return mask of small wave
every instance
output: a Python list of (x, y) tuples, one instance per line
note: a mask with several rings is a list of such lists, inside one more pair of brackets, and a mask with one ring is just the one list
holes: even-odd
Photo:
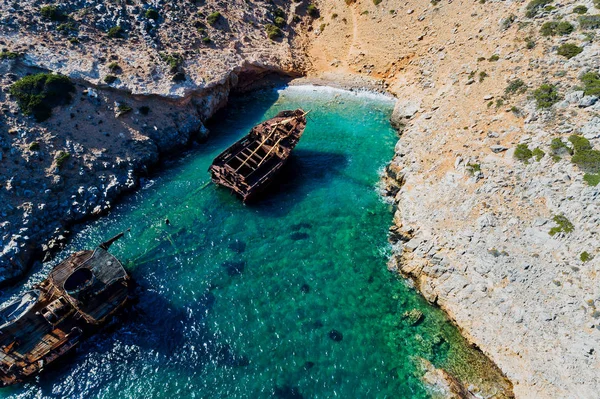
[(348, 90), (329, 86), (305, 85), (294, 85), (286, 87), (274, 89), (280, 94), (291, 93), (309, 93), (330, 94), (338, 94), (348, 96), (353, 96), (359, 98), (366, 98), (371, 100), (389, 102), (393, 103), (397, 100), (392, 96), (388, 95), (365, 89)]

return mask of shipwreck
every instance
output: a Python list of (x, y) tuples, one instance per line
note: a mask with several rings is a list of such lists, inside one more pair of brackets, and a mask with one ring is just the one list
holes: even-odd
[(213, 182), (228, 188), (241, 197), (244, 202), (248, 201), (268, 185), (283, 166), (303, 134), (306, 124), (306, 112), (301, 109), (281, 111), (274, 117), (252, 128), (250, 132), (216, 157), (209, 169)]
[(131, 283), (127, 273), (118, 259), (108, 252), (110, 245), (125, 234), (121, 233), (93, 250), (86, 250), (74, 253), (55, 267), (46, 279), (18, 297), (0, 308), (0, 387), (19, 383), (36, 374), (74, 349), (83, 337), (95, 331), (125, 305), (129, 298)]

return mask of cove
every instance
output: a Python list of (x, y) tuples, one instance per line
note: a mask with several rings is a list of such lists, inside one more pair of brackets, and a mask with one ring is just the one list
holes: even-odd
[[(292, 86), (284, 89), (257, 92), (234, 99), (226, 110), (213, 119), (210, 138), (167, 166), (166, 170), (144, 182), (142, 189), (121, 203), (111, 214), (84, 227), (58, 259), (77, 249), (89, 248), (129, 227), (132, 232), (110, 249), (122, 260), (138, 285), (138, 303), (102, 332), (84, 342), (72, 358), (25, 385), (0, 391), (0, 397), (34, 398), (148, 398), (271, 398), (423, 398), (431, 396), (420, 380), (420, 357), (448, 371), (463, 382), (493, 387), (496, 375), (480, 352), (472, 349), (440, 310), (427, 304), (406, 282), (385, 268), (389, 250), (386, 238), (393, 209), (381, 199), (376, 189), (380, 171), (392, 156), (397, 137), (388, 122), (394, 102), (383, 96), (307, 86)], [(300, 108), (311, 111), (306, 130), (282, 175), (280, 184), (270, 190), (260, 202), (245, 206), (227, 191), (209, 183), (208, 167), (214, 157), (256, 124), (284, 109)], [(56, 262), (37, 270), (25, 284), (26, 288), (41, 280)], [(423, 319), (413, 326), (403, 315), (415, 309), (423, 313)], [(3, 300), (16, 292), (6, 291)]]

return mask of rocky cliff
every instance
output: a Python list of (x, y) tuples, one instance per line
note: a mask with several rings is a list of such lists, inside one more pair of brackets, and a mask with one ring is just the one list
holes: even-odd
[[(70, 225), (106, 212), (121, 193), (132, 189), (162, 155), (183, 147), (207, 133), (203, 123), (226, 103), (230, 92), (251, 83), (267, 73), (297, 74), (303, 71), (302, 43), (293, 44), (306, 20), (306, 4), (278, 2), (209, 2), (125, 1), (109, 2), (88, 0), (44, 4), (34, 1), (14, 2), (2, 1), (0, 21), (0, 65), (2, 122), (0, 126), (0, 200), (2, 204), (0, 230), (0, 284), (19, 278), (35, 259), (40, 259), (64, 240)], [(70, 100), (54, 105), (49, 119), (27, 116), (11, 87), (24, 76), (42, 72), (58, 73), (69, 77), (74, 86)]]
[(390, 236), (395, 252), (389, 267), (411, 277), (425, 297), (445, 309), (469, 338), (491, 357), (514, 383), (517, 397), (548, 398), (594, 398), (600, 387), (598, 350), (600, 342), (598, 272), (598, 174), (600, 167), (598, 111), (598, 44), (596, 38), (600, 11), (592, 2), (512, 1), (469, 1), (397, 2), (387, 1), (319, 2), (323, 21), (315, 25), (310, 51), (317, 73), (335, 76), (351, 73), (367, 76), (399, 97), (392, 121), (401, 134), (395, 156), (384, 176), (389, 198), (398, 206)]

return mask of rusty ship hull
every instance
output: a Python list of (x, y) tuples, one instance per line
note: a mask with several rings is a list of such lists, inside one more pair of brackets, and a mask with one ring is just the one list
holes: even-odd
[(107, 251), (112, 241), (108, 241), (94, 250), (85, 250), (73, 254), (55, 267), (46, 279), (15, 299), (0, 308), (0, 388), (22, 382), (34, 376), (76, 348), (84, 336), (91, 334), (104, 324), (128, 302), (131, 286), (129, 277), (119, 260)]
[(290, 111), (282, 111), (272, 118), (252, 128), (250, 132), (216, 157), (209, 169), (213, 183), (229, 188), (246, 202), (253, 198), (271, 182), (284, 165), (303, 134), (306, 124), (306, 112), (301, 109)]

